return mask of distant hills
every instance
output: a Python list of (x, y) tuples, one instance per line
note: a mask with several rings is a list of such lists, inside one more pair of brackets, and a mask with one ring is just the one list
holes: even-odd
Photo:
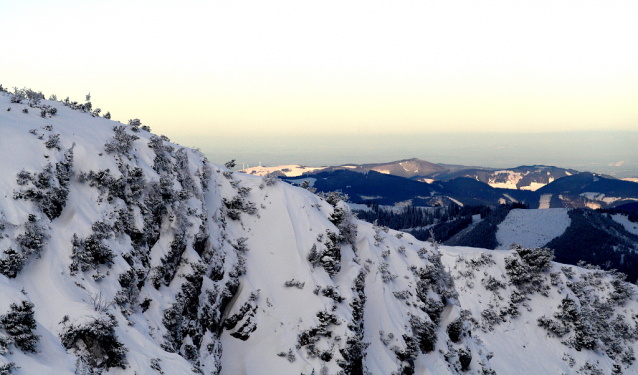
[(499, 169), (433, 163), (415, 158), (385, 163), (363, 164), (350, 164), (326, 167), (312, 167), (293, 165), (251, 168), (243, 171), (252, 174), (260, 175), (271, 173), (293, 183), (300, 183), (307, 178), (318, 191), (340, 191), (349, 195), (352, 202), (361, 203), (371, 201), (386, 205), (444, 206), (452, 202), (461, 205), (494, 205), (518, 202), (526, 204), (531, 208), (607, 208), (638, 201), (638, 183), (598, 174), (551, 166), (536, 165)]
[(437, 175), (436, 178), (442, 180), (448, 180), (460, 177), (468, 177), (486, 183), (492, 187), (499, 188), (525, 190), (530, 190), (534, 191), (560, 178), (580, 173), (578, 171), (550, 166), (535, 165), (533, 166), (521, 166), (514, 168), (497, 170), (475, 169), (464, 169), (445, 174)]
[(453, 202), (459, 205), (495, 205), (518, 202), (526, 204), (531, 208), (607, 208), (638, 201), (638, 184), (588, 173), (579, 173), (558, 179), (535, 191), (495, 188), (486, 183), (467, 177), (459, 177), (446, 181), (420, 182), (412, 179), (371, 171), (363, 173), (339, 169), (293, 178), (282, 178), (290, 182), (298, 184), (305, 180), (310, 181), (313, 187), (322, 192), (339, 191), (348, 195), (353, 203), (363, 203), (375, 201), (379, 204), (384, 205), (445, 206)]

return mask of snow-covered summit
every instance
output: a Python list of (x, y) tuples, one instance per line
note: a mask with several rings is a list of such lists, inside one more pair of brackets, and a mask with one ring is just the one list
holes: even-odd
[(638, 306), (634, 287), (615, 274), (552, 263), (548, 250), (519, 248), (501, 251), (448, 247), (417, 241), (412, 236), (356, 220), (337, 194), (318, 196), (270, 177), (251, 176), (209, 163), (200, 152), (171, 143), (167, 137), (153, 135), (134, 121), (127, 126), (107, 119), (84, 105), (17, 96), (0, 92), (0, 300), (0, 371), (10, 374), (72, 374), (77, 373), (144, 374), (497, 374), (597, 373), (594, 371), (635, 373)]

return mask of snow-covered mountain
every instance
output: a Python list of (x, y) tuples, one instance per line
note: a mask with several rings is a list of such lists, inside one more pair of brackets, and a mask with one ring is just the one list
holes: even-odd
[(624, 282), (619, 274), (552, 263), (549, 250), (520, 248), (500, 251), (445, 246), (417, 241), (412, 236), (356, 220), (337, 194), (318, 195), (273, 179), (243, 174), (209, 163), (200, 152), (173, 144), (166, 136), (156, 136), (134, 119), (127, 126), (104, 118), (91, 105), (43, 100), (36, 92), (28, 90), (0, 94), (0, 119), (0, 353), (0, 374), (72, 374), (83, 373), (138, 374), (461, 374), (636, 373), (634, 353), (638, 345), (636, 286)]
[(580, 172), (574, 170), (550, 166), (535, 165), (533, 166), (521, 166), (513, 168), (497, 170), (475, 169), (465, 169), (446, 174), (438, 175), (436, 179), (448, 180), (460, 177), (468, 177), (486, 183), (495, 188), (529, 190), (534, 191), (560, 178), (576, 174)]

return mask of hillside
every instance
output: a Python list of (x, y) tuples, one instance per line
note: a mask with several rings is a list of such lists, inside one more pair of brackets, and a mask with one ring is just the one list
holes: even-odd
[(0, 371), (5, 374), (307, 374), (505, 374), (590, 373), (633, 372), (638, 344), (636, 286), (624, 282), (619, 274), (552, 263), (552, 254), (542, 249), (488, 250), (446, 246), (418, 241), (411, 236), (357, 220), (337, 194), (316, 195), (273, 178), (246, 175), (209, 163), (199, 151), (182, 147), (133, 120), (127, 126), (101, 117), (89, 104), (43, 100), (35, 91), (0, 92), (0, 105), (12, 109), (0, 111), (0, 233)]

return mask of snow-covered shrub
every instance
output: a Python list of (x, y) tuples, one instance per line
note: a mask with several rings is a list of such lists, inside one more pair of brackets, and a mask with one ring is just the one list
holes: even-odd
[(224, 162), (224, 166), (228, 169), (231, 169), (235, 167), (236, 165), (235, 161), (237, 160), (235, 159), (233, 159), (225, 163)]
[(228, 330), (232, 330), (237, 326), (239, 322), (243, 321), (243, 323), (240, 327), (230, 334), (231, 336), (244, 341), (248, 339), (253, 331), (257, 329), (257, 326), (254, 317), (258, 307), (257, 302), (259, 295), (259, 291), (251, 293), (247, 301), (240, 308), (239, 312), (228, 317), (223, 323), (224, 328)]
[(546, 295), (549, 286), (545, 284), (545, 278), (542, 273), (551, 267), (550, 263), (553, 258), (553, 251), (549, 249), (529, 249), (517, 247), (517, 256), (505, 257), (505, 267), (510, 280), (517, 288), (525, 293), (539, 292)]
[(499, 324), (503, 322), (503, 318), (492, 308), (487, 308), (489, 309), (484, 309), (481, 313), (482, 322), (481, 327), (484, 331), (493, 331), (493, 326)]
[(58, 134), (51, 134), (53, 135), (49, 135), (49, 139), (45, 142), (45, 146), (49, 149), (53, 149), (54, 148), (58, 150), (60, 150), (60, 135)]
[(150, 361), (150, 368), (160, 373), (160, 374), (164, 374), (160, 364), (161, 360), (160, 358), (152, 358)]
[(0, 316), (0, 329), (5, 331), (9, 339), (16, 347), (24, 352), (36, 353), (36, 346), (39, 341), (39, 336), (34, 334), (33, 331), (37, 326), (34, 317), (34, 304), (28, 301), (23, 300), (20, 305), (13, 303), (10, 306), (10, 311), (6, 314)]
[(15, 278), (22, 269), (27, 259), (27, 257), (24, 253), (15, 251), (13, 248), (9, 247), (9, 248), (3, 251), (4, 257), (0, 258), (0, 274), (2, 274), (9, 278)]
[(85, 239), (80, 239), (75, 233), (72, 239), (72, 263), (69, 267), (72, 275), (77, 274), (78, 271), (86, 272), (92, 269), (98, 269), (100, 265), (105, 265), (110, 266), (113, 262), (115, 255), (111, 249), (106, 245), (102, 243), (102, 240), (108, 238), (109, 234), (94, 232)]
[(462, 371), (466, 371), (469, 369), (472, 358), (471, 350), (468, 347), (467, 349), (461, 348), (458, 353), (459, 361), (461, 365), (461, 369)]
[(415, 267), (409, 268), (418, 279), (417, 284), (417, 296), (421, 301), (425, 302), (427, 298), (427, 294), (428, 290), (431, 290), (445, 298), (456, 298), (458, 295), (454, 288), (454, 283), (452, 278), (449, 273), (445, 269), (441, 261), (441, 255), (437, 250), (426, 258), (431, 262), (424, 268), (417, 268)]
[(120, 342), (115, 334), (115, 328), (117, 324), (115, 317), (111, 316), (108, 318), (93, 318), (91, 321), (77, 325), (72, 324), (65, 328), (60, 337), (62, 345), (68, 350), (73, 350), (83, 365), (87, 365), (94, 369), (107, 369), (117, 367), (126, 368), (126, 352), (129, 350)]
[(539, 326), (556, 335), (557, 337), (561, 337), (570, 332), (572, 330), (565, 323), (551, 319), (546, 316), (541, 316), (537, 321)]
[(22, 100), (26, 99), (26, 94), (24, 89), (19, 89), (16, 87), (14, 87), (14, 91), (11, 95), (10, 98), (10, 102), (13, 103), (21, 104)]
[(551, 268), (551, 261), (555, 258), (554, 251), (548, 248), (525, 248), (519, 245), (515, 245), (511, 248), (516, 251), (523, 261), (525, 263), (530, 267), (536, 272), (542, 272), (546, 271)]
[(603, 375), (606, 373), (595, 364), (591, 363), (588, 361), (586, 361), (585, 365), (584, 365), (579, 369), (578, 373), (585, 375)]
[(420, 298), (423, 303), (422, 307), (421, 307), (423, 311), (427, 313), (433, 323), (437, 325), (437, 327), (440, 322), (441, 316), (444, 309), (444, 304), (439, 300), (431, 298), (423, 299)]
[(491, 265), (496, 264), (491, 254), (481, 253), (479, 257), (476, 259), (473, 258), (467, 259), (465, 261), (466, 266), (476, 271), (480, 270)]
[(316, 193), (316, 188), (310, 186), (310, 182), (308, 180), (304, 180), (299, 186), (304, 189), (307, 190), (312, 193)]
[(272, 186), (278, 182), (278, 178), (276, 173), (268, 173), (262, 177), (262, 185), (259, 186), (263, 189), (263, 185), (268, 186)]
[(351, 290), (353, 291), (354, 297), (350, 305), (352, 309), (352, 320), (346, 325), (352, 334), (347, 336), (345, 347), (339, 350), (344, 360), (336, 361), (346, 374), (366, 374), (367, 372), (364, 363), (364, 359), (366, 356), (366, 350), (370, 343), (364, 342), (364, 309), (366, 298), (364, 290), (365, 284), (365, 273), (362, 269), (354, 280)]
[[(113, 301), (124, 309), (128, 306), (132, 307), (136, 305), (140, 290), (139, 289), (140, 279), (138, 276), (138, 272), (133, 268), (131, 268), (118, 276), (118, 281), (122, 289), (116, 293), (116, 295)], [(141, 273), (143, 277), (144, 272), (142, 269), (140, 273)]]
[[(196, 366), (198, 361), (202, 338), (205, 332), (206, 326), (211, 323), (205, 318), (200, 320), (200, 305), (204, 300), (199, 298), (202, 291), (203, 275), (206, 269), (199, 269), (196, 273), (185, 276), (186, 282), (181, 285), (181, 289), (176, 296), (176, 301), (170, 308), (165, 310), (162, 322), (167, 329), (162, 347), (166, 351), (179, 354)], [(186, 337), (192, 338), (192, 344), (183, 345)]]
[(16, 238), (16, 242), (19, 247), (19, 252), (10, 247), (3, 251), (4, 256), (0, 258), (0, 273), (10, 278), (16, 277), (21, 270), (28, 259), (33, 255), (38, 255), (44, 247), (45, 243), (49, 236), (46, 232), (45, 227), (38, 225), (35, 215), (30, 214), (27, 222), (24, 224), (25, 232), (20, 234)]
[(223, 198), (222, 200), (225, 206), (227, 216), (233, 220), (239, 220), (241, 212), (244, 212), (249, 214), (253, 214), (257, 212), (257, 207), (253, 202), (245, 200), (245, 198), (240, 195), (237, 195), (230, 200)]
[(395, 354), (399, 362), (399, 367), (397, 371), (392, 373), (392, 375), (413, 375), (415, 370), (414, 365), (414, 361), (418, 356), (418, 352), (419, 348), (418, 341), (414, 337), (404, 334), (402, 337), (406, 345), (405, 349), (397, 346), (394, 346), (390, 348)]
[(128, 153), (131, 149), (134, 141), (140, 138), (138, 137), (127, 133), (125, 125), (113, 126), (114, 135), (113, 140), (104, 145), (106, 153), (120, 153), (128, 156)]
[(38, 225), (35, 216), (31, 214), (24, 226), (25, 228), (25, 233), (21, 234), (16, 237), (16, 241), (25, 256), (28, 257), (34, 254), (39, 254), (45, 246), (45, 242), (49, 237), (43, 226)]
[(247, 248), (246, 241), (249, 239), (245, 237), (240, 237), (236, 239), (235, 243), (231, 243), (231, 246), (237, 251), (241, 253), (246, 253), (248, 250), (248, 246)]
[(17, 365), (13, 362), (8, 362), (10, 363), (5, 363), (0, 365), (0, 375), (13, 375), (13, 371), (18, 369), (21, 367), (15, 366)]
[(302, 282), (293, 278), (293, 279), (287, 281), (283, 284), (287, 287), (295, 287), (299, 289), (303, 289), (304, 285), (305, 287), (305, 282)]
[(630, 289), (632, 288), (623, 281), (623, 277), (618, 275), (614, 272), (607, 272), (599, 270), (592, 271), (580, 274), (580, 280), (573, 274), (571, 281), (567, 282), (567, 286), (573, 294), (564, 298), (553, 315), (554, 319), (544, 316), (538, 319), (538, 324), (549, 332), (559, 337), (563, 337), (562, 343), (579, 351), (584, 349), (601, 351), (616, 362), (631, 365), (635, 360), (632, 343), (638, 340), (638, 328), (635, 323), (627, 320), (625, 316), (614, 309), (618, 304), (614, 292), (608, 293), (606, 299), (600, 298), (599, 291), (615, 290), (617, 286)]
[(173, 242), (172, 240), (168, 254), (161, 259), (161, 264), (155, 268), (155, 272), (151, 279), (155, 288), (158, 289), (162, 284), (169, 285), (176, 273), (180, 263), (183, 254), (187, 247), (186, 237), (184, 233), (179, 233), (174, 236)]
[(394, 291), (393, 294), (395, 297), (395, 298), (403, 300), (407, 299), (411, 296), (412, 296), (411, 292), (408, 290), (403, 290), (401, 291)]
[(312, 265), (314, 267), (318, 265), (319, 265), (322, 255), (321, 251), (318, 250), (316, 244), (313, 244), (313, 245), (308, 254), (307, 259)]
[(379, 265), (379, 272), (381, 273), (382, 279), (384, 283), (390, 282), (398, 277), (398, 276), (391, 273), (388, 269), (389, 264), (386, 262), (381, 262)]
[(490, 275), (486, 279), (482, 279), (483, 285), (484, 284), (486, 289), (493, 292), (497, 293), (499, 289), (505, 289), (505, 283), (504, 283)]
[(451, 341), (455, 343), (460, 343), (464, 333), (464, 320), (460, 317), (453, 321), (447, 326), (446, 331)]
[(89, 301), (93, 307), (95, 311), (100, 312), (106, 312), (112, 307), (115, 302), (109, 299), (105, 296), (101, 290), (99, 292), (93, 293), (88, 294)]
[(50, 220), (57, 218), (61, 213), (65, 205), (69, 193), (68, 184), (68, 173), (65, 175), (57, 172), (64, 171), (70, 172), (72, 167), (73, 159), (72, 149), (66, 155), (66, 160), (60, 163), (56, 163), (56, 170), (54, 175), (53, 166), (51, 163), (47, 164), (42, 172), (33, 174), (22, 170), (18, 175), (17, 181), (19, 185), (24, 186), (30, 183), (32, 187), (16, 191), (14, 191), (13, 199), (21, 199), (34, 202)]
[[(191, 196), (198, 196), (198, 190), (195, 181), (192, 177), (189, 168), (189, 161), (188, 154), (185, 148), (180, 148), (175, 154), (174, 170), (176, 174), (177, 179), (182, 187), (182, 200), (186, 200)], [(246, 189), (251, 190), (248, 188), (243, 188)]]
[(634, 297), (634, 290), (630, 284), (626, 280), (626, 275), (620, 272), (614, 271), (610, 271), (609, 274), (612, 278), (612, 280), (610, 283), (613, 288), (613, 292), (608, 297), (615, 302), (618, 306), (623, 306), (626, 301)]
[(108, 111), (102, 116), (106, 119), (110, 119), (109, 120), (111, 119), (111, 115), (109, 111)]
[(331, 285), (329, 285), (324, 288), (321, 288), (320, 293), (325, 297), (332, 298), (335, 302), (340, 303), (345, 299), (343, 298), (335, 287)]
[(320, 262), (322, 266), (330, 276), (330, 277), (334, 277), (341, 269), (341, 260), (340, 237), (336, 233), (326, 230), (327, 238), (325, 242), (324, 241), (325, 249), (322, 254)]

